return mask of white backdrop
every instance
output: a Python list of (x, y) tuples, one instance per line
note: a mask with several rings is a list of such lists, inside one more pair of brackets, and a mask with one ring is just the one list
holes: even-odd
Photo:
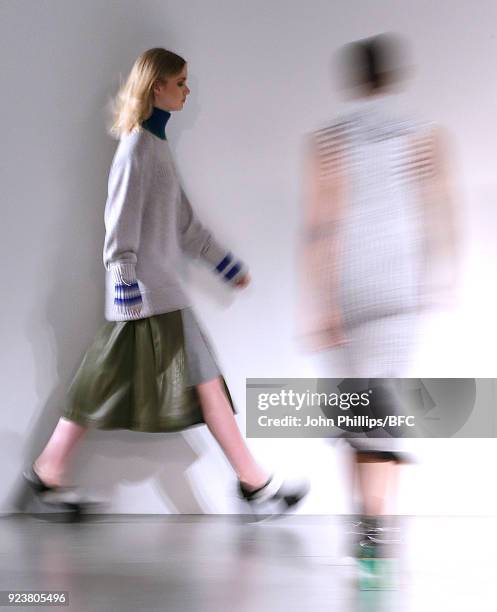
[[(301, 209), (300, 187), (302, 135), (336, 113), (341, 102), (330, 70), (332, 53), (344, 43), (383, 31), (396, 31), (410, 39), (416, 71), (404, 97), (419, 116), (437, 120), (451, 129), (460, 220), (464, 229), (464, 263), (460, 305), (450, 313), (441, 311), (430, 319), (411, 374), (419, 376), (496, 377), (494, 315), (496, 311), (495, 176), (496, 34), (497, 8), (493, 2), (415, 1), (252, 1), (56, 1), (4, 0), (0, 6), (2, 138), (2, 259), (4, 263), (1, 372), (4, 417), (0, 433), (1, 509), (9, 509), (8, 497), (23, 465), (41, 449), (58, 417), (69, 382), (103, 318), (103, 217), (108, 171), (116, 143), (105, 134), (106, 104), (140, 52), (154, 46), (166, 46), (188, 58), (191, 94), (184, 111), (173, 116), (167, 129), (185, 187), (201, 217), (250, 265), (254, 284), (243, 294), (232, 295), (202, 268), (190, 271), (191, 293), (200, 318), (211, 335), (244, 424), (244, 378), (312, 376), (314, 370), (295, 342), (296, 248)], [(180, 435), (166, 436), (119, 432), (92, 432), (78, 454), (73, 478), (112, 500), (109, 512), (237, 512), (230, 469), (204, 427)], [(428, 514), (489, 514), (497, 511), (497, 495), (485, 475), (493, 464), (495, 440), (418, 441), (419, 466), (407, 469), (399, 502), (400, 512)], [(267, 467), (310, 475), (314, 489), (300, 512), (330, 514), (347, 510), (341, 466), (329, 444), (318, 440), (250, 440), (250, 445)]]

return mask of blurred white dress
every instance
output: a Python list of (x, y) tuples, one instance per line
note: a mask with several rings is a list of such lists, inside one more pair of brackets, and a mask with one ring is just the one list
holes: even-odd
[[(405, 376), (416, 341), (422, 301), (425, 222), (419, 187), (422, 177), (430, 172), (431, 125), (407, 118), (394, 116), (388, 97), (362, 101), (337, 121), (313, 134), (320, 183), (325, 186), (338, 169), (344, 182), (343, 209), (331, 223), (326, 222), (327, 210), (321, 211), (323, 222), (319, 231), (322, 259), (318, 275), (326, 289), (321, 295), (324, 310), (338, 308), (342, 316), (346, 345), (319, 356), (318, 370), (321, 377), (368, 378), (370, 386), (381, 386), (385, 402), (380, 410), (384, 414), (402, 414), (402, 403), (393, 381), (387, 379)], [(399, 449), (401, 430), (397, 429), (389, 434), (378, 430), (349, 440), (357, 449), (395, 451)], [(319, 206), (326, 209), (327, 202), (325, 197)], [(337, 203), (330, 200), (330, 209)]]
[(407, 118), (397, 117), (390, 111), (389, 99), (384, 97), (363, 101), (333, 124), (314, 133), (314, 143), (318, 159), (320, 179), (324, 183), (335, 170), (338, 161), (347, 186), (343, 213), (332, 231), (339, 244), (338, 255), (325, 261), (321, 273), (337, 273), (339, 295), (329, 295), (330, 300), (339, 306), (343, 319), (345, 334), (349, 342), (341, 349), (345, 375), (349, 377), (396, 377), (404, 375), (415, 343), (421, 300), (423, 257), (423, 208), (420, 203), (418, 188), (421, 175), (429, 170), (420, 163), (420, 150), (430, 148), (430, 126)]

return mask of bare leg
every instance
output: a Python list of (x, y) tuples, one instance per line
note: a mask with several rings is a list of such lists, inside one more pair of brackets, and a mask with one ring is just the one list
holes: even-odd
[(68, 461), (73, 450), (80, 439), (86, 432), (87, 428), (74, 422), (60, 418), (46, 446), (34, 464), (35, 471), (45, 484), (52, 486), (61, 486)]
[(204, 419), (210, 431), (220, 446), (244, 487), (256, 489), (265, 485), (268, 480), (269, 476), (257, 463), (248, 448), (235, 420), (232, 409), (229, 403), (219, 378), (200, 384), (196, 387), (199, 395)]
[(379, 516), (385, 514), (385, 503), (388, 489), (394, 475), (395, 466), (392, 461), (380, 461), (376, 458), (363, 453), (359, 453), (356, 457), (357, 472), (360, 492), (364, 514), (368, 516)]

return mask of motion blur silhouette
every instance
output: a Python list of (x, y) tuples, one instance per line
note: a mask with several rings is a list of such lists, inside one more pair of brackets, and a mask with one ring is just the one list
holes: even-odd
[[(321, 352), (320, 375), (330, 377), (343, 376), (365, 380), (364, 385), (382, 389), (383, 411), (388, 397), (388, 413), (399, 412), (391, 379), (405, 375), (417, 340), (421, 312), (453, 281), (457, 243), (446, 151), (446, 136), (442, 127), (395, 112), (392, 93), (407, 75), (406, 46), (398, 36), (382, 34), (372, 38), (351, 43), (340, 50), (338, 63), (345, 88), (352, 98), (346, 112), (309, 136), (306, 143), (303, 296), (303, 337), (308, 348)], [(407, 460), (398, 439), (385, 432), (351, 434), (344, 432), (353, 450), (355, 475), (359, 483), (362, 500), (357, 524), (359, 554), (381, 558), (394, 540), (381, 518), (397, 466)]]

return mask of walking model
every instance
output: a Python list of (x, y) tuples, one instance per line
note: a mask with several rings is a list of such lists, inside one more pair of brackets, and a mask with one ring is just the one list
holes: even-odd
[[(306, 252), (308, 290), (313, 302), (306, 312), (308, 337), (314, 349), (334, 349), (333, 357), (343, 367), (340, 376), (370, 379), (370, 385), (381, 387), (388, 396), (390, 414), (397, 411), (395, 394), (388, 379), (375, 383), (372, 379), (387, 379), (404, 375), (415, 343), (420, 311), (427, 304), (428, 273), (442, 260), (453, 270), (454, 230), (440, 128), (396, 114), (391, 108), (391, 87), (404, 74), (394, 65), (400, 55), (395, 39), (382, 35), (347, 45), (343, 53), (346, 64), (347, 85), (356, 93), (353, 106), (336, 121), (311, 134), (308, 160), (307, 233)], [(362, 499), (361, 518), (358, 524), (363, 537), (360, 544), (364, 550), (386, 539), (381, 517), (385, 511), (385, 500), (394, 476), (394, 467), (405, 460), (397, 441), (384, 432), (347, 434), (356, 458), (354, 467), (360, 486)], [(325, 354), (321, 366), (325, 366), (324, 376), (337, 376)]]
[[(202, 259), (222, 280), (239, 289), (246, 287), (250, 280), (245, 265), (214, 239), (213, 234), (199, 222), (180, 184), (165, 132), (171, 111), (181, 111), (190, 92), (187, 83), (187, 64), (183, 58), (163, 48), (154, 48), (143, 53), (136, 61), (117, 98), (112, 133), (120, 138), (110, 171), (105, 216), (106, 230), (103, 257), (106, 273), (106, 323), (98, 332), (71, 385), (65, 410), (45, 448), (24, 476), (42, 512), (55, 510), (46, 494), (61, 490), (74, 449), (89, 427), (150, 432), (173, 432), (204, 422), (218, 442), (237, 475), (241, 496), (255, 507), (268, 501), (281, 502), (285, 509), (297, 503), (306, 493), (304, 486), (293, 488), (260, 467), (250, 452), (236, 424), (231, 399), (206, 337), (200, 329), (178, 278), (178, 263), (183, 254)], [(78, 512), (81, 508), (73, 504), (58, 504), (57, 511)]]

